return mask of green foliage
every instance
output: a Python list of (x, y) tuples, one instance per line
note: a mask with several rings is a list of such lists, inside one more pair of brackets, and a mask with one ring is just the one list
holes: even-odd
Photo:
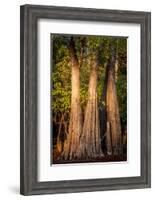
[(54, 62), (52, 64), (52, 89), (53, 87), (52, 94), (52, 111), (55, 113), (62, 113), (69, 112), (70, 108), (71, 90), (71, 73), (70, 60), (67, 43), (67, 39), (60, 36), (53, 36), (53, 50), (54, 48), (53, 54), (53, 58)]

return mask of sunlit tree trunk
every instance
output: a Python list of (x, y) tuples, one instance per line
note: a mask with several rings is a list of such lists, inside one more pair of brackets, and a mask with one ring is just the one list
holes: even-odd
[(72, 88), (71, 103), (71, 111), (70, 115), (69, 132), (67, 136), (67, 138), (64, 145), (64, 150), (62, 154), (63, 158), (66, 160), (72, 160), (77, 158), (77, 150), (79, 145), (80, 137), (82, 130), (82, 115), (80, 103), (80, 75), (78, 58), (77, 57), (75, 47), (75, 43), (72, 37), (70, 41), (69, 49), (71, 60), (71, 64), (72, 68), (71, 73), (72, 76), (71, 81)]
[(92, 66), (92, 69), (90, 75), (88, 93), (88, 101), (86, 107), (84, 121), (82, 134), (80, 142), (80, 146), (78, 150), (79, 154), (79, 157), (83, 159), (94, 158), (101, 155), (102, 154), (101, 147), (100, 133), (99, 120), (98, 106), (97, 91), (97, 75), (98, 61), (98, 57), (97, 55), (93, 56), (95, 55), (92, 56), (92, 61), (90, 62)]
[(107, 121), (109, 124), (109, 130), (111, 131), (108, 131), (109, 135), (107, 138), (107, 141), (109, 137), (110, 138), (112, 145), (112, 153), (113, 155), (117, 155), (122, 154), (122, 142), (121, 127), (120, 118), (118, 101), (117, 96), (116, 86), (115, 79), (115, 60), (116, 62), (115, 52), (113, 48), (111, 48), (111, 55), (112, 53), (111, 59), (108, 65), (107, 66), (107, 77), (108, 75), (107, 82), (107, 86), (106, 99), (107, 117)]

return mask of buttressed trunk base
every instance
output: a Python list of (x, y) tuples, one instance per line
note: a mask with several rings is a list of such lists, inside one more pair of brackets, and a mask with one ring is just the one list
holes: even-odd
[(100, 135), (99, 118), (98, 108), (97, 89), (97, 69), (98, 65), (97, 58), (92, 63), (92, 70), (90, 75), (88, 93), (88, 100), (85, 112), (85, 115), (83, 127), (82, 134), (80, 142), (80, 146), (78, 151), (79, 155), (82, 159), (88, 159), (88, 158), (92, 159), (96, 157), (98, 157), (102, 155)]

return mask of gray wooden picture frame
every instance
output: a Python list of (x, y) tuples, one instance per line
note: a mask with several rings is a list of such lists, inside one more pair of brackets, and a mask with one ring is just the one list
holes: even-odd
[[(20, 54), (20, 101), (20, 134), (20, 193), (24, 195), (45, 194), (76, 192), (81, 192), (111, 190), (123, 189), (146, 188), (151, 187), (151, 12), (129, 11), (114, 10), (92, 9), (81, 8), (48, 6), (32, 5), (23, 5), (20, 9), (20, 42), (21, 40), (20, 47), (21, 47)], [(54, 19), (75, 20), (101, 22), (112, 22), (140, 24), (141, 32), (141, 112), (141, 175), (136, 177), (109, 178), (99, 179), (75, 180), (62, 181), (38, 182), (37, 177), (37, 171), (38, 167), (37, 158), (37, 113), (37, 91), (38, 87), (37, 80), (37, 22), (39, 18)]]

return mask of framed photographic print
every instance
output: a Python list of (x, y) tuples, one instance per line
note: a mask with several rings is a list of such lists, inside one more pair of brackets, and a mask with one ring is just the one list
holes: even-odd
[(22, 5), (21, 10), (21, 21), (20, 25), (21, 35), (21, 135), (20, 178), (21, 194), (25, 195), (59, 193), (93, 191), (124, 189), (147, 188), (151, 186), (151, 62), (151, 16), (150, 12), (94, 9), (32, 5)]

